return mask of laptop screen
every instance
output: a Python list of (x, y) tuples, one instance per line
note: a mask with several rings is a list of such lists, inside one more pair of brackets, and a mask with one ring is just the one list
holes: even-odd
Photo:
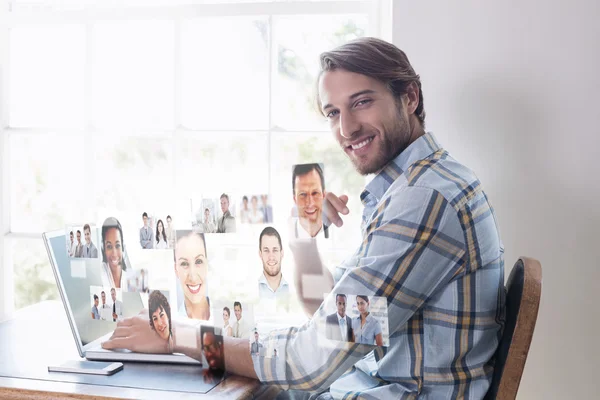
[[(63, 285), (58, 285), (67, 306), (70, 310), (82, 347), (105, 335), (114, 330), (119, 319), (136, 315), (144, 308), (144, 293), (136, 292), (130, 292), (116, 288), (112, 288), (103, 281), (102, 276), (103, 267), (101, 258), (71, 258), (66, 247), (66, 236), (64, 232), (55, 232), (45, 235), (53, 267)], [(92, 232), (93, 236), (97, 232)]]

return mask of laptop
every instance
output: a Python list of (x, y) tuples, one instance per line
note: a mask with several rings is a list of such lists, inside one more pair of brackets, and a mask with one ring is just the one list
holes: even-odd
[[(202, 364), (201, 362), (182, 354), (156, 354), (138, 353), (127, 350), (106, 350), (101, 347), (101, 343), (109, 339), (117, 324), (110, 317), (99, 320), (94, 318), (92, 310), (94, 293), (101, 290), (105, 291), (105, 296), (108, 304), (112, 305), (110, 290), (103, 290), (101, 277), (102, 263), (101, 259), (78, 258), (74, 259), (69, 257), (67, 250), (67, 240), (65, 230), (44, 233), (43, 238), (57, 285), (77, 348), (80, 356), (89, 360), (100, 361), (127, 361), (184, 364)], [(121, 296), (123, 317), (129, 317), (134, 316), (144, 309), (144, 302), (141, 297), (148, 294), (123, 290), (118, 292)], [(99, 298), (101, 293), (96, 293)]]

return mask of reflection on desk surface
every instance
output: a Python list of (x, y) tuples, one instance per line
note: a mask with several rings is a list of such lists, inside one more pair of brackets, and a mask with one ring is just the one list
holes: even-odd
[[(94, 385), (101, 391), (127, 388), (150, 389), (154, 391), (162, 391), (163, 398), (166, 391), (170, 392), (168, 397), (176, 396), (208, 393), (221, 396), (225, 392), (231, 394), (232, 398), (244, 397), (251, 394), (261, 385), (256, 381), (235, 376), (228, 378), (215, 388), (221, 378), (213, 375), (204, 368), (193, 365), (177, 365), (124, 362), (124, 369), (112, 376), (87, 375), (62, 373), (49, 373), (47, 369), (48, 365), (57, 365), (68, 360), (78, 360), (79, 356), (61, 303), (53, 301), (36, 304), (16, 313), (13, 318), (0, 323), (0, 377), (24, 379), (25, 388), (37, 387), (45, 382), (56, 383), (65, 382)], [(76, 385), (70, 385), (69, 388), (77, 394)]]

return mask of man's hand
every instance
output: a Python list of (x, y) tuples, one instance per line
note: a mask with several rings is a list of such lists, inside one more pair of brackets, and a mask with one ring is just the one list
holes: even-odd
[(347, 195), (336, 196), (333, 192), (326, 192), (323, 202), (324, 218), (328, 221), (334, 224), (338, 227), (340, 227), (344, 224), (340, 214), (346, 215), (349, 213), (349, 209), (347, 207), (348, 199)]
[(148, 353), (169, 353), (169, 342), (161, 338), (150, 326), (146, 311), (145, 317), (141, 312), (138, 316), (125, 319), (117, 323), (117, 327), (108, 341), (102, 343), (102, 347), (107, 350), (120, 349), (127, 349), (135, 352)]

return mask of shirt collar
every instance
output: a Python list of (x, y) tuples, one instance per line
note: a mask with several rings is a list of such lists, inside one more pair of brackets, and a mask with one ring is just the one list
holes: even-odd
[(416, 162), (428, 157), (442, 148), (435, 138), (432, 132), (427, 132), (412, 143), (401, 153), (394, 159), (370, 182), (366, 186), (360, 197), (362, 202), (366, 205), (368, 196), (373, 196), (378, 202), (396, 179), (400, 176), (412, 165)]
[[(263, 271), (258, 280), (259, 284), (265, 284), (270, 290), (270, 287), (267, 281)], [(276, 289), (278, 290), (283, 287), (288, 285), (287, 281), (285, 279), (282, 274), (279, 287)]]
[(343, 317), (340, 316), (338, 312), (336, 312), (336, 314), (338, 321), (342, 319), (344, 319), (345, 321), (346, 317), (345, 316)]

